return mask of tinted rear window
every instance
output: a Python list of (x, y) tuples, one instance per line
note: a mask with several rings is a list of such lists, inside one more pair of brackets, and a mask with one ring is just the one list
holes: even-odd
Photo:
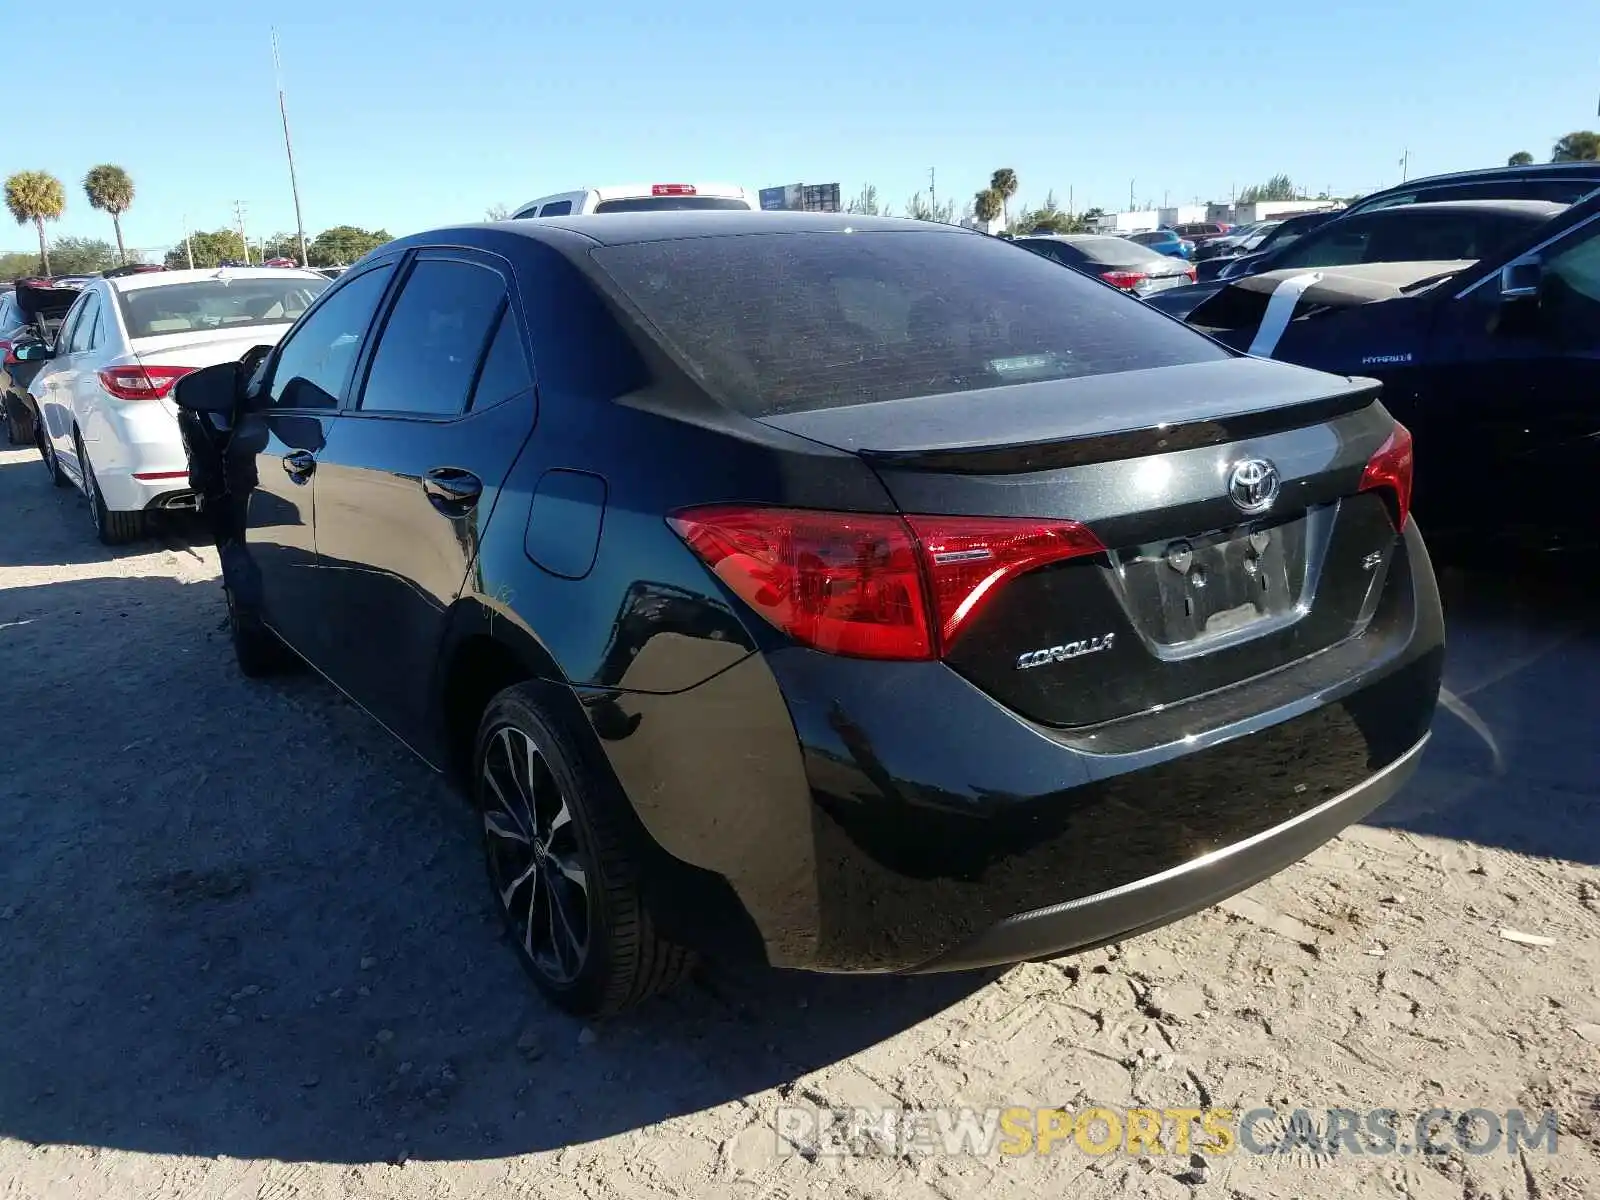
[(753, 417), (1042, 380), (1090, 376), (1225, 358), (1227, 353), (1142, 304), (1000, 239), (943, 232), (910, 231), (800, 234), (768, 233), (658, 241), (598, 248), (593, 257), (648, 319), (665, 348), (724, 403)]
[(1128, 239), (1119, 237), (1091, 237), (1087, 238), (1074, 238), (1069, 244), (1079, 251), (1086, 260), (1095, 264), (1111, 266), (1136, 264), (1147, 262), (1164, 264), (1169, 261), (1166, 256)]
[(621, 199), (600, 202), (593, 211), (599, 213), (642, 212), (677, 210), (730, 210), (749, 211), (750, 206), (746, 202), (729, 198), (689, 196), (664, 196)]
[(221, 278), (116, 292), (130, 339), (253, 325), (291, 324), (329, 284), (328, 279), (288, 276), (281, 278)]

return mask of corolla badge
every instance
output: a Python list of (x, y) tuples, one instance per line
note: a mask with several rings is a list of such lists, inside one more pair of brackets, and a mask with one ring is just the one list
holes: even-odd
[(1027, 652), (1019, 656), (1015, 669), (1023, 670), (1067, 661), (1079, 657), (1112, 649), (1116, 634), (1109, 632), (1101, 635)]
[(1269, 460), (1250, 458), (1233, 463), (1227, 481), (1227, 492), (1234, 505), (1244, 514), (1258, 514), (1267, 511), (1277, 499), (1281, 486), (1281, 478), (1277, 469)]

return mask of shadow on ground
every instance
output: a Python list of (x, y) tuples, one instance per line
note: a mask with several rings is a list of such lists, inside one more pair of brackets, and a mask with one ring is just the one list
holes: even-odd
[(39, 535), (0, 538), (0, 568), (55, 567), (109, 562), (163, 549), (190, 555), (210, 541), (197, 515), (189, 512), (157, 512), (148, 519), (148, 535), (129, 545), (114, 547), (103, 546), (95, 535), (87, 502), (75, 486), (53, 488), (37, 451), (0, 446), (0, 494), (5, 498), (0, 520)]
[(466, 806), (365, 718), (312, 676), (253, 685), (233, 669), (218, 586), (139, 577), (0, 590), (0, 675), (7, 679), (6, 797), (0, 821), (0, 1136), (161, 1152), (334, 1162), (499, 1156), (584, 1142), (735, 1100), (844, 1058), (941, 1011), (991, 978), (848, 979), (719, 971), (580, 1042), (583, 1027), (541, 1004), (497, 931)]
[(1445, 686), (1432, 740), (1417, 778), (1392, 802), (1368, 818), (1366, 823), (1472, 842), (1529, 854), (1600, 866), (1600, 612), (1593, 584), (1576, 571), (1557, 568), (1540, 574), (1443, 573), (1448, 643)]

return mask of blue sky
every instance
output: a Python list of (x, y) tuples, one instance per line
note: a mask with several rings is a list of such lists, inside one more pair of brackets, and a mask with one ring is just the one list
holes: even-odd
[[(1022, 199), (1037, 203), (1053, 187), (1063, 205), (1126, 207), (1131, 177), (1139, 202), (1217, 197), (1283, 170), (1312, 188), (1351, 192), (1398, 182), (1401, 150), (1410, 147), (1412, 175), (1497, 163), (1519, 148), (1543, 158), (1561, 133), (1600, 125), (1600, 7), (1591, 0), (1550, 0), (1532, 10), (1459, 0), (1245, 6), (1179, 4), (1173, 0), (1028, 7), (877, 0), (867, 5), (653, 3), (423, 4), (415, 0), (278, 0), (245, 16), (213, 1), (165, 0), (155, 9), (114, 0), (76, 0), (51, 17), (39, 52), (85, 80), (74, 89), (51, 88), (44, 134), (10, 137), (0, 169), (47, 168), (69, 184), (68, 212), (52, 233), (107, 237), (110, 222), (88, 208), (77, 182), (94, 162), (117, 161), (133, 173), (139, 196), (124, 222), (130, 246), (159, 247), (179, 240), (185, 215), (196, 229), (231, 224), (233, 200), (245, 199), (251, 235), (294, 227), (275, 96), (268, 22), (278, 30), (308, 234), (340, 222), (404, 232), (482, 216), (486, 207), (596, 182), (727, 179), (751, 186), (840, 181), (847, 195), (873, 181), (898, 212), (935, 166), (940, 194), (967, 200), (997, 165), (1018, 171)], [(0, 249), (30, 247), (31, 231), (5, 224)]]

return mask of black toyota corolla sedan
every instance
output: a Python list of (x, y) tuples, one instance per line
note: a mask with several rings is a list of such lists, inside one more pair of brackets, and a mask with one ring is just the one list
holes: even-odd
[(392, 242), (350, 269), (272, 350), (178, 384), (195, 485), (220, 543), (235, 647), (251, 675), (304, 658), (437, 769), (456, 773), (478, 803), (493, 897), (534, 980), (558, 1005), (586, 1015), (620, 1010), (671, 983), (694, 952), (822, 971), (935, 972), (1050, 956), (1118, 940), (1201, 908), (1293, 862), (1395, 793), (1418, 764), (1439, 687), (1444, 637), (1432, 568), (1409, 507), (1412, 442), (1380, 403), (1375, 383), (1242, 356), (1107, 288), (996, 238), (914, 222), (815, 214), (681, 212), (445, 228)]

